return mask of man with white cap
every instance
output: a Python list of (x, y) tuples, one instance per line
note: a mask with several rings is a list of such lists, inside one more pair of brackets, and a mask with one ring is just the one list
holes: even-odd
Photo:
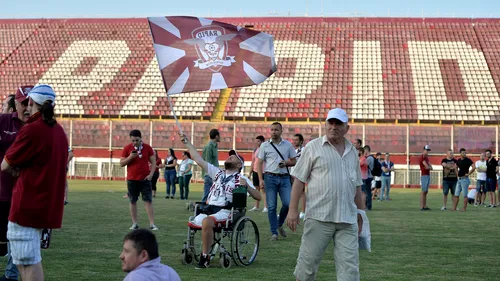
[(332, 238), (334, 242), (334, 257), (337, 274), (337, 280), (354, 281), (360, 280), (359, 268), (358, 235), (361, 231), (362, 219), (358, 211), (365, 208), (362, 198), (361, 184), (363, 184), (357, 150), (345, 136), (349, 130), (348, 117), (345, 111), (338, 108), (329, 111), (326, 120), (326, 135), (309, 142), (304, 149), (292, 174), (295, 178), (293, 185), (287, 223), (291, 230), (295, 231), (299, 221), (298, 202), (307, 182), (308, 187), (306, 193), (306, 202), (307, 206), (302, 239), (294, 274), (299, 281), (315, 280), (316, 274), (325, 250)]
[(19, 177), (14, 187), (9, 218), (7, 237), (10, 243), (13, 262), (18, 268), (23, 281), (34, 281), (45, 280), (41, 263), (40, 241), (43, 229), (53, 229), (60, 228), (62, 224), (68, 151), (68, 142), (64, 131), (54, 118), (54, 108), (56, 96), (51, 86), (42, 84), (34, 87), (28, 95), (29, 100), (28, 109), (30, 116), (26, 123), (18, 133), (16, 140), (6, 153), (1, 166), (1, 170), (10, 172), (14, 175)]

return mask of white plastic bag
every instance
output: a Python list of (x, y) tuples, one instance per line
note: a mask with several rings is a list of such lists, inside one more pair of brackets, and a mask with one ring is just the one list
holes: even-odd
[(370, 226), (368, 218), (365, 211), (363, 210), (358, 210), (358, 214), (361, 214), (363, 221), (361, 234), (360, 232), (358, 240), (359, 244), (359, 249), (362, 250), (366, 250), (371, 253), (371, 237)]

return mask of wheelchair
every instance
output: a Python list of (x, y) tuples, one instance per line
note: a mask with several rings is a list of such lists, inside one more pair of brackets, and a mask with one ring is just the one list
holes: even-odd
[[(233, 262), (238, 266), (248, 266), (254, 262), (257, 256), (259, 249), (259, 232), (256, 224), (250, 217), (246, 216), (247, 196), (247, 190), (245, 186), (240, 186), (233, 190), (233, 202), (230, 208), (231, 212), (229, 218), (225, 221), (218, 222), (214, 229), (214, 238), (208, 254), (211, 262), (219, 253), (219, 262), (221, 267), (226, 269), (230, 268)], [(196, 202), (194, 216), (190, 216), (188, 226), (187, 241), (184, 243), (181, 256), (181, 260), (184, 265), (188, 265), (199, 261), (202, 252), (201, 237), (201, 226), (191, 223), (197, 215), (201, 213), (201, 207), (207, 204), (200, 202)], [(225, 240), (229, 240), (230, 244), (229, 250), (223, 243)]]

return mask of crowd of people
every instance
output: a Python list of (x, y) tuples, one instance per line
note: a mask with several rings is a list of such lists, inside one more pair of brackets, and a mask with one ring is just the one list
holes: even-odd
[[(127, 168), (127, 195), (132, 223), (131, 231), (125, 238), (121, 258), (123, 270), (128, 273), (126, 280), (158, 280), (181, 280), (176, 272), (168, 266), (161, 264), (156, 239), (152, 232), (159, 229), (155, 223), (153, 203), (161, 168), (166, 182), (165, 198), (188, 200), (194, 162), (201, 168), (204, 185), (201, 201), (207, 203), (201, 212), (192, 222), (202, 228), (202, 251), (196, 268), (202, 269), (210, 266), (209, 249), (213, 239), (213, 230), (217, 223), (227, 219), (232, 201), (232, 191), (239, 186), (245, 186), (250, 196), (256, 200), (250, 212), (261, 211), (267, 213), (269, 224), (269, 240), (274, 241), (288, 237), (285, 226), (296, 232), (298, 224), (304, 221), (304, 229), (294, 274), (297, 280), (314, 280), (319, 265), (330, 240), (334, 240), (337, 278), (341, 280), (359, 280), (358, 236), (363, 226), (361, 212), (372, 210), (374, 200), (390, 201), (391, 177), (396, 168), (389, 153), (372, 153), (369, 145), (362, 146), (362, 141), (357, 139), (352, 142), (345, 137), (349, 130), (348, 117), (344, 110), (337, 108), (328, 113), (325, 126), (326, 134), (304, 145), (304, 137), (299, 133), (295, 134), (292, 142), (282, 138), (283, 126), (280, 122), (271, 123), (269, 139), (261, 135), (255, 138), (256, 148), (253, 153), (248, 177), (243, 173), (244, 158), (235, 151), (230, 152), (223, 169), (219, 168), (218, 144), (221, 136), (217, 129), (212, 129), (209, 134), (210, 139), (200, 154), (184, 134), (179, 135), (186, 148), (179, 161), (173, 149), (169, 149), (165, 160), (160, 159), (157, 151), (143, 141), (140, 130), (133, 130), (129, 133), (130, 141), (122, 150), (120, 165)], [(5, 274), (0, 280), (18, 280), (20, 274), (24, 280), (44, 280), (41, 262), (41, 239), (48, 248), (51, 230), (61, 227), (64, 205), (68, 204), (66, 175), (69, 162), (73, 156), (63, 129), (54, 118), (55, 93), (49, 85), (21, 86), (15, 94), (6, 98), (0, 120), (1, 132), (0, 153), (2, 157), (0, 183), (0, 251), (9, 256)], [(460, 195), (463, 199), (461, 211), (465, 211), (469, 203), (495, 208), (500, 200), (495, 194), (499, 167), (490, 150), (486, 150), (474, 164), (462, 147), (459, 159), (455, 159), (451, 149), (441, 163), (443, 170), (443, 210), (447, 210), (447, 195), (452, 194), (452, 210), (458, 210)], [(428, 155), (431, 147), (426, 144), (419, 159), (421, 174), (420, 210), (428, 212), (427, 195), (430, 183), (430, 171), (434, 170)], [(149, 221), (149, 229), (139, 229), (137, 203), (140, 196), (143, 202)], [(469, 192), (470, 175), (477, 171), (477, 187)], [(176, 198), (176, 184), (181, 194)], [(278, 195), (282, 208), (278, 210)], [(484, 203), (488, 194), (489, 204)]]

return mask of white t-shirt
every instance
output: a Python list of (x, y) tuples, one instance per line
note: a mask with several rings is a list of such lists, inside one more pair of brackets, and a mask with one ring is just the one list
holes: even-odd
[(486, 172), (479, 172), (478, 170), (479, 168), (486, 169), (487, 166), (486, 161), (482, 161), (478, 160), (479, 161), (476, 161), (475, 165), (477, 173), (477, 180), (482, 180), (486, 181)]
[(213, 180), (213, 183), (210, 189), (208, 197), (208, 204), (216, 206), (226, 206), (226, 202), (233, 202), (233, 197), (232, 193), (235, 188), (239, 185), (241, 180), (246, 181), (247, 186), (251, 188), (255, 189), (252, 181), (240, 173), (228, 174), (223, 170), (207, 162), (208, 166), (207, 173)]
[(467, 196), (468, 198), (475, 199), (476, 193), (477, 192), (476, 189), (472, 189), (468, 192), (468, 196)]

